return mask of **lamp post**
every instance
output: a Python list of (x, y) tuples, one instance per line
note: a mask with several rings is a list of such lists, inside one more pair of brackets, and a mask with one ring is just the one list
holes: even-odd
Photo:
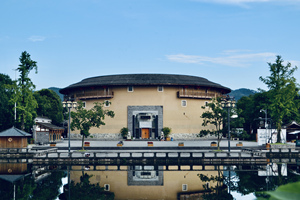
[(227, 108), (228, 118), (228, 152), (230, 152), (230, 141), (231, 137), (230, 132), (230, 109), (235, 106), (235, 102), (234, 97), (227, 96), (227, 97), (222, 99), (221, 103), (223, 108)]
[[(265, 114), (265, 123), (266, 137), (267, 138), (268, 137), (267, 133), (268, 135), (268, 130), (267, 117), (267, 109), (261, 109), (260, 112), (264, 112)], [(269, 141), (266, 141), (266, 143), (269, 143)]]
[(68, 131), (68, 151), (70, 157), (70, 126), (71, 112), (70, 113), (71, 108), (74, 108), (72, 107), (76, 108), (77, 104), (78, 103), (74, 101), (69, 98), (67, 101), (63, 101), (63, 107), (67, 107), (68, 108), (69, 116)]

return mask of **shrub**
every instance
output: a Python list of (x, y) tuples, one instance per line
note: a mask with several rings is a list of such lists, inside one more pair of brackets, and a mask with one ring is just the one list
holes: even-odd
[(171, 128), (167, 127), (165, 127), (162, 129), (164, 136), (164, 137), (168, 137), (168, 136), (171, 132)]
[(120, 130), (120, 132), (122, 136), (123, 137), (127, 137), (128, 133), (128, 128), (124, 127)]

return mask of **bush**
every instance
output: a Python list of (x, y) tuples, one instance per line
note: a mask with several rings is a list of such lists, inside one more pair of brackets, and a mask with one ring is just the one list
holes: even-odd
[(120, 132), (122, 136), (123, 137), (127, 137), (128, 133), (128, 128), (124, 127), (120, 130)]
[(171, 132), (171, 128), (168, 127), (164, 127), (162, 130), (165, 138), (168, 137), (168, 136)]

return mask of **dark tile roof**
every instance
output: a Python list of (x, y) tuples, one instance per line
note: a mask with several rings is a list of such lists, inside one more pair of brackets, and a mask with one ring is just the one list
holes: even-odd
[(21, 130), (14, 127), (11, 128), (4, 131), (0, 132), (0, 137), (28, 137), (32, 135), (26, 132)]
[(59, 127), (50, 123), (48, 123), (36, 122), (36, 124), (38, 124), (52, 130), (64, 130), (64, 128), (63, 127)]
[(60, 93), (67, 94), (69, 90), (80, 88), (88, 87), (107, 86), (130, 86), (128, 85), (137, 86), (142, 86), (151, 85), (155, 86), (159, 85), (166, 86), (168, 85), (173, 86), (200, 86), (211, 87), (225, 90), (226, 93), (228, 93), (232, 90), (228, 88), (216, 83), (210, 81), (204, 78), (195, 76), (185, 75), (161, 74), (123, 74), (119, 75), (114, 75), (100, 76), (88, 78), (60, 90)]
[(19, 180), (20, 179), (21, 179), (25, 176), (23, 175), (0, 175), (0, 179), (13, 183)]

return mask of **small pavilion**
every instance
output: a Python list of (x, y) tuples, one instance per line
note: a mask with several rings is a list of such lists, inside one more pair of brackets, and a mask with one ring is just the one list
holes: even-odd
[(26, 148), (28, 143), (26, 138), (31, 136), (31, 134), (21, 130), (14, 127), (11, 128), (4, 131), (0, 132), (0, 148)]

